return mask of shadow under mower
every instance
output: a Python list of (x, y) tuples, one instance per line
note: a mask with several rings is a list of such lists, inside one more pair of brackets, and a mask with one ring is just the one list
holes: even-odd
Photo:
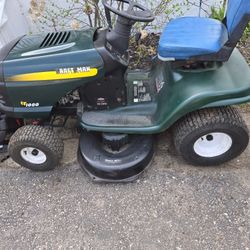
[[(249, 102), (250, 98), (250, 71), (248, 65), (239, 51), (235, 48), (250, 19), (250, 4), (248, 0), (229, 0), (226, 19), (222, 22), (209, 18), (191, 17), (177, 18), (168, 23), (161, 36), (158, 48), (158, 56), (152, 59), (152, 66), (150, 70), (128, 70), (129, 60), (128, 49), (132, 26), (137, 22), (150, 22), (154, 20), (152, 12), (142, 5), (129, 0), (118, 0), (114, 1), (102, 0), (108, 24), (108, 28), (94, 28), (24, 36), (9, 43), (0, 50), (0, 137), (1, 151), (4, 152), (7, 146), (10, 157), (19, 164), (32, 170), (43, 171), (54, 169), (58, 165), (63, 153), (63, 140), (54, 132), (54, 119), (58, 116), (65, 116), (65, 122), (70, 115), (78, 118), (81, 134), (79, 143), (78, 158), (80, 165), (94, 181), (119, 182), (134, 181), (145, 169), (153, 157), (154, 149), (154, 135), (163, 132), (171, 127), (174, 144), (178, 153), (189, 163), (194, 165), (211, 166), (222, 164), (240, 155), (247, 147), (249, 140), (248, 129), (238, 111), (232, 105)], [(115, 27), (111, 23), (111, 11), (117, 16)], [(118, 7), (121, 3), (125, 6), (122, 11)]]

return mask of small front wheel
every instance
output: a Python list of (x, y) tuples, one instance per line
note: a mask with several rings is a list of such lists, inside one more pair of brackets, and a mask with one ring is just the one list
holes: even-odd
[(180, 120), (176, 125), (174, 129), (174, 140), (175, 146), (179, 154), (188, 162), (194, 165), (208, 166), (219, 165), (224, 163), (240, 155), (247, 147), (249, 139), (248, 129), (238, 111), (232, 107), (222, 107), (220, 108), (215, 108), (199, 110), (189, 114)]
[(13, 135), (10, 140), (8, 149), (11, 158), (16, 162), (22, 166), (35, 171), (46, 171), (54, 169), (58, 165), (63, 153), (63, 141), (55, 134), (53, 130), (41, 126), (30, 125), (19, 128)]

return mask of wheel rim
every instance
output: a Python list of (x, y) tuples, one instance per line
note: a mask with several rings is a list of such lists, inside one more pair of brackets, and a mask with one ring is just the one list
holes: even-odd
[(211, 157), (216, 157), (222, 155), (228, 151), (231, 147), (233, 143), (232, 139), (228, 134), (222, 133), (210, 133), (201, 137), (196, 141), (194, 145), (194, 149), (195, 153), (199, 155), (199, 156), (213, 158)]
[(43, 152), (39, 149), (32, 147), (25, 147), (27, 148), (23, 148), (20, 153), (22, 158), (26, 161), (33, 164), (42, 164), (46, 162), (47, 158), (47, 157), (44, 152)]

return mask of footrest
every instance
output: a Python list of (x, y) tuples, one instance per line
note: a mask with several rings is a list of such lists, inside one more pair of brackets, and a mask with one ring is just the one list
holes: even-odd
[(156, 110), (156, 103), (148, 103), (146, 104), (132, 105), (129, 107), (124, 107), (116, 109), (113, 111), (97, 111), (83, 112), (81, 118), (81, 122), (89, 126), (99, 126), (110, 127), (108, 126), (117, 127), (144, 127), (151, 126), (154, 122), (154, 117)]

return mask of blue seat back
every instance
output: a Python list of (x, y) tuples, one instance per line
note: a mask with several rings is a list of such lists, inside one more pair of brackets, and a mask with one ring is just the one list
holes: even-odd
[(227, 28), (230, 36), (234, 32), (238, 25), (242, 20), (245, 15), (250, 14), (250, 0), (228, 0), (227, 17), (226, 15), (227, 21)]

